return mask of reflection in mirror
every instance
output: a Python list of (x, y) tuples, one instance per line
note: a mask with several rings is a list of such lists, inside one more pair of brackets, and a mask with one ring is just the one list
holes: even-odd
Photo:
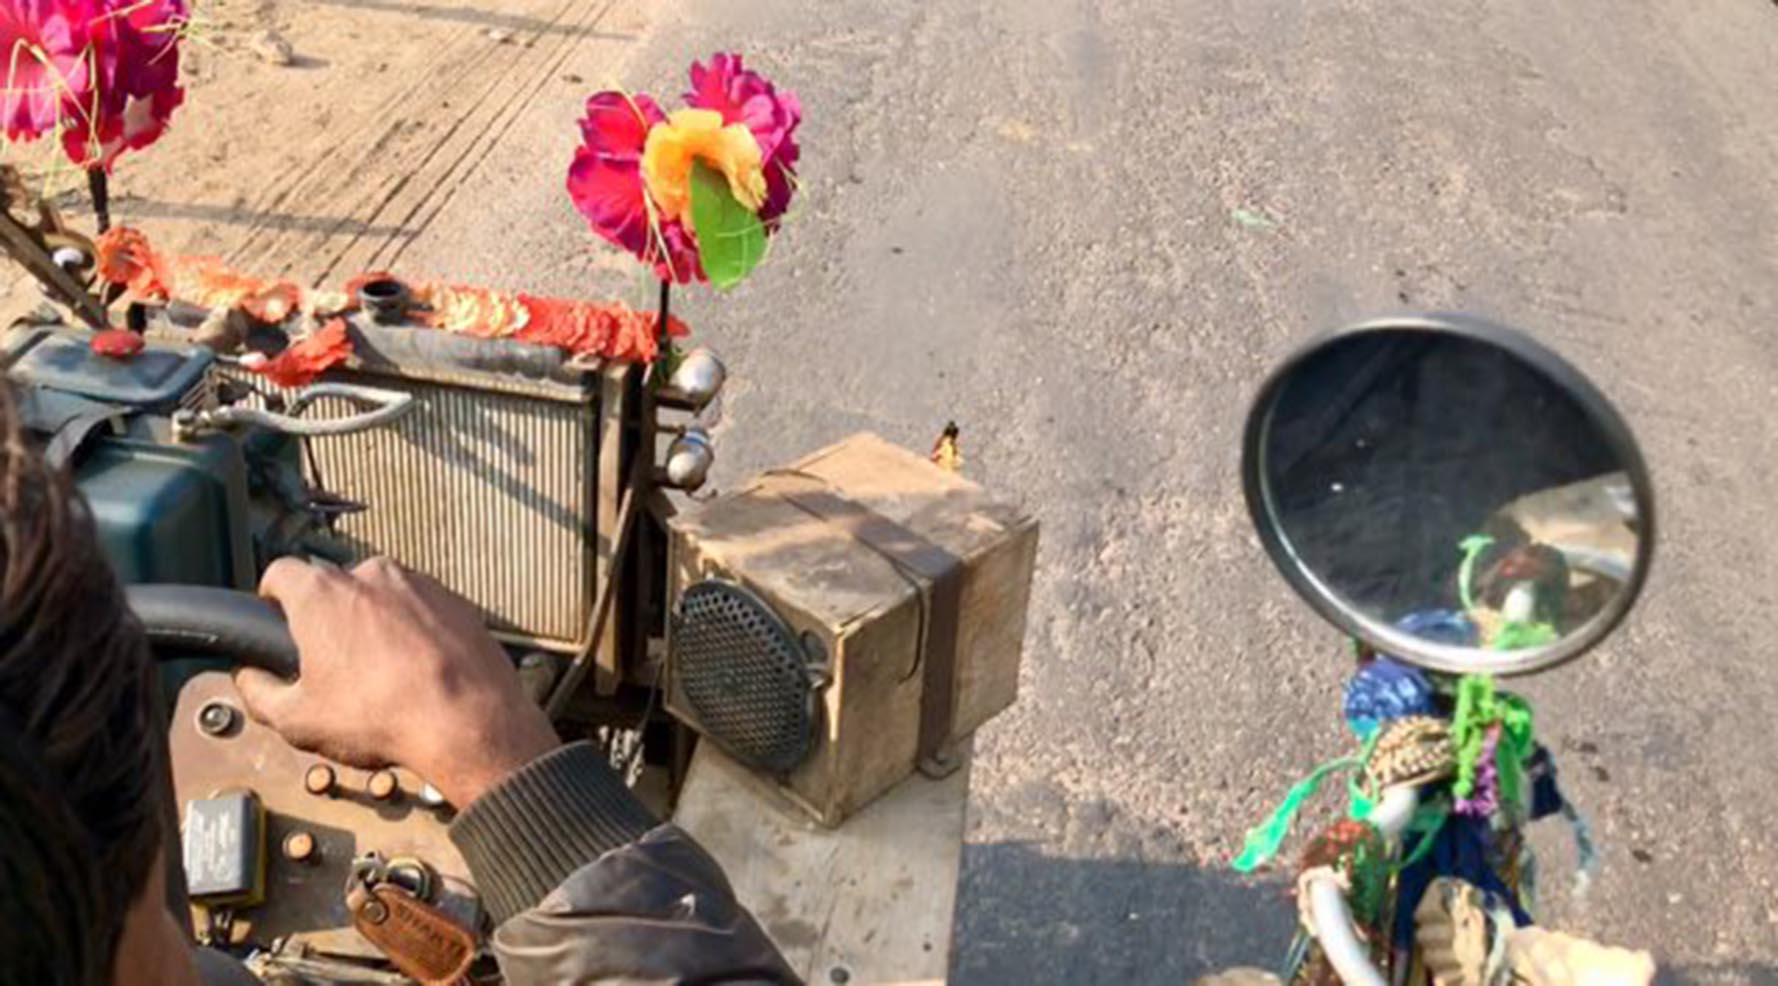
[(1413, 640), (1467, 649), (1466, 666), (1488, 671), (1504, 652), (1543, 648), (1577, 634), (1606, 631), (1594, 619), (1626, 603), (1640, 561), (1642, 468), (1627, 435), (1602, 401), (1589, 400), (1516, 352), (1472, 335), (1403, 327), (1337, 335), (1295, 363), (1272, 388), (1256, 447), (1263, 525), (1269, 524), (1294, 581), (1358, 624), (1393, 627)]

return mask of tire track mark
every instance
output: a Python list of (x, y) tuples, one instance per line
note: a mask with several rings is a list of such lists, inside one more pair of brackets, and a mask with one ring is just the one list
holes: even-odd
[[(479, 120), (498, 117), (510, 104), (499, 93), (533, 78), (525, 63), (554, 64), (553, 58), (538, 59), (531, 46), (577, 13), (606, 0), (571, 0), (553, 5), (542, 26), (518, 44), (493, 43), (471, 29), (455, 33), (410, 85), (364, 118), (387, 123), (359, 131), (369, 137), (354, 148), (305, 162), (306, 172), (273, 195), (271, 202), (320, 203), (339, 218), (318, 230), (278, 230), (264, 224), (229, 257), (238, 267), (310, 280), (317, 270), (333, 271), (348, 248), (366, 234), (352, 230), (388, 211), (391, 204), (414, 189), (431, 195), (426, 180), (440, 154), (462, 135), (487, 129)], [(349, 237), (346, 248), (333, 246), (341, 237)]]
[[(417, 199), (397, 218), (385, 219), (383, 214), (396, 205), (394, 197), (366, 224), (366, 228), (393, 227), (393, 231), (376, 241), (368, 231), (354, 236), (319, 275), (323, 281), (341, 270), (353, 271), (391, 267), (432, 224), (531, 106), (535, 97), (553, 80), (579, 44), (590, 36), (617, 5), (618, 0), (587, 0), (574, 6), (582, 8), (580, 18), (567, 30), (553, 32), (562, 39), (536, 58), (541, 69), (516, 83), (510, 96), (491, 116), (485, 125), (469, 133), (460, 151), (445, 162), (436, 181), (417, 182)], [(539, 35), (552, 32), (547, 27)]]
[[(276, 216), (303, 185), (303, 175), (314, 175), (318, 163), (313, 158), (293, 155), (289, 163), (267, 186), (269, 196), (254, 204), (255, 211), (262, 215)], [(393, 116), (401, 107), (412, 103), (422, 91), (429, 74), (394, 93), (363, 115), (362, 120), (369, 122)], [(278, 231), (274, 224), (260, 222), (250, 226), (242, 240), (228, 254), (231, 263), (237, 263), (254, 249), (268, 233), (275, 237)], [(475, 33), (471, 27), (454, 31), (448, 41), (438, 48), (438, 56), (427, 65), (429, 72), (441, 61), (451, 57), (461, 48), (468, 47), (460, 42), (466, 39), (472, 40)]]

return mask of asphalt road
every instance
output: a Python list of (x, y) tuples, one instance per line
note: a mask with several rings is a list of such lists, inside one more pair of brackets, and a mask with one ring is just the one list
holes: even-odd
[[(1019, 704), (980, 735), (955, 967), (958, 983), (1181, 983), (1215, 966), (1275, 961), (1292, 926), (1281, 878), (1235, 879), (1226, 866), (1242, 835), (1301, 773), (1345, 748), (1337, 701), (1345, 652), (1263, 559), (1245, 518), (1236, 467), (1244, 407), (1268, 367), (1316, 328), (1396, 309), (1464, 309), (1523, 326), (1576, 361), (1618, 402), (1643, 440), (1661, 493), (1661, 550), (1643, 607), (1611, 642), (1579, 665), (1527, 684), (1572, 796), (1593, 816), (1605, 867), (1585, 901), (1568, 894), (1573, 853), (1562, 831), (1543, 832), (1546, 920), (1574, 931), (1654, 949), (1673, 983), (1778, 983), (1774, 593), (1778, 325), (1778, 8), (1762, 0), (1321, 0), (825, 0), (676, 0), (649, 6), (568, 58), (569, 81), (677, 95), (685, 63), (718, 48), (740, 50), (800, 94), (807, 113), (801, 202), (765, 269), (731, 296), (689, 296), (682, 309), (736, 372), (719, 426), (719, 485), (862, 428), (923, 447), (949, 418), (962, 424), (969, 474), (1028, 503), (1046, 525)], [(595, 283), (635, 292), (636, 280), (577, 228), (559, 184), (574, 135), (568, 86), (523, 120), (401, 262), (414, 267), (583, 294)]]

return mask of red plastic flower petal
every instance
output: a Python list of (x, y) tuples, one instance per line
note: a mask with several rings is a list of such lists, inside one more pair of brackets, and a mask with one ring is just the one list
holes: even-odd
[(640, 161), (649, 128), (665, 116), (649, 96), (630, 96), (615, 92), (600, 92), (587, 99), (585, 116), (580, 123), (584, 142), (575, 154), (567, 179), (569, 195), (595, 232), (638, 257), (644, 257), (650, 246), (648, 206), (640, 175)]
[(344, 319), (336, 318), (329, 321), (315, 332), (294, 342), (280, 354), (262, 365), (257, 371), (281, 387), (292, 388), (306, 386), (328, 369), (343, 363), (353, 354), (353, 345)]

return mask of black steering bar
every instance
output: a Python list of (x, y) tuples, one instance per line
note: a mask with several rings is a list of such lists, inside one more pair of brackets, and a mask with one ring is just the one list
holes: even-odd
[(133, 585), (125, 587), (128, 603), (143, 626), (157, 659), (197, 656), (222, 658), (238, 666), (258, 668), (288, 679), (297, 678), (300, 666), (297, 647), (281, 611), (275, 605), (250, 593), (205, 586), (177, 585)]

